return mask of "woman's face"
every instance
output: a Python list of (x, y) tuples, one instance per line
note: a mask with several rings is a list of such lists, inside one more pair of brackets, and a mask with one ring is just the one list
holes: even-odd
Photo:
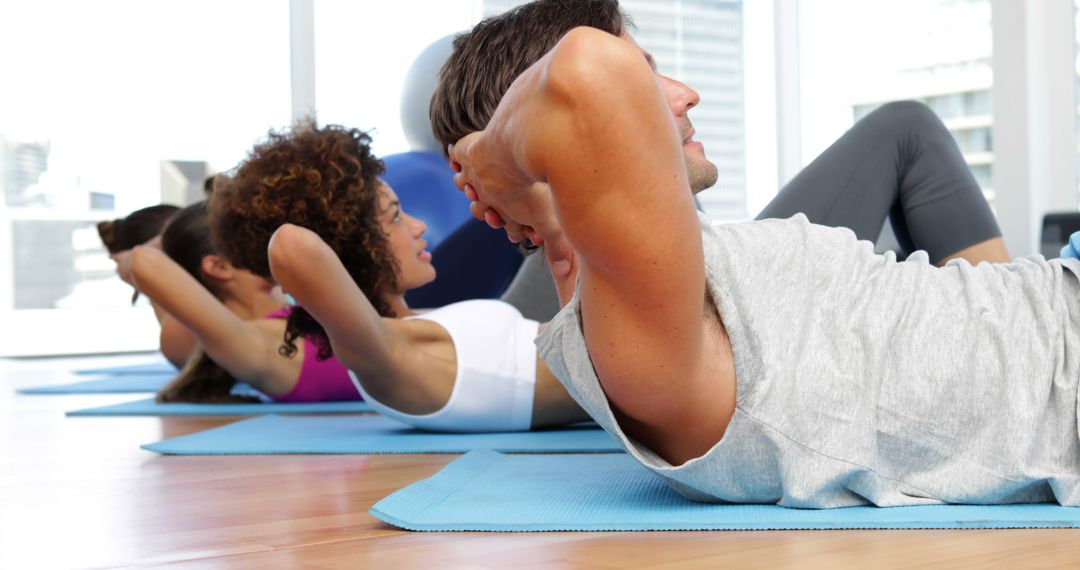
[(426, 229), (426, 223), (405, 213), (396, 194), (387, 184), (383, 183), (379, 190), (380, 222), (387, 237), (392, 252), (398, 263), (397, 279), (399, 288), (402, 292), (425, 285), (435, 279), (436, 273), (431, 263), (431, 253), (426, 250), (427, 242), (422, 237)]

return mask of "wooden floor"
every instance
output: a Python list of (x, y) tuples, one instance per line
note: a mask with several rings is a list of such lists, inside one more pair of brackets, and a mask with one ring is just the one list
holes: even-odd
[(366, 513), (372, 504), (394, 490), (432, 474), (453, 459), (453, 455), (164, 457), (138, 449), (140, 444), (221, 425), (237, 418), (64, 418), (63, 411), (136, 399), (139, 395), (35, 396), (15, 395), (15, 387), (60, 383), (75, 380), (67, 371), (78, 367), (144, 360), (114, 357), (109, 359), (0, 361), (0, 522), (0, 568), (101, 568), (163, 566), (182, 568), (282, 567), (317, 568), (664, 568), (985, 568), (1080, 568), (1080, 530), (688, 532), (620, 533), (411, 533), (383, 524)]

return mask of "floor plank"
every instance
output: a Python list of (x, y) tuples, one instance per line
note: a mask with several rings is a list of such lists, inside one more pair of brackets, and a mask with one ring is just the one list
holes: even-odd
[(372, 504), (398, 488), (432, 474), (455, 457), (450, 455), (165, 457), (138, 449), (138, 445), (235, 421), (230, 417), (164, 418), (65, 418), (65, 410), (137, 399), (140, 395), (24, 396), (13, 393), (16, 387), (74, 381), (68, 370), (87, 365), (110, 365), (124, 358), (87, 360), (0, 361), (0, 557), (0, 568), (112, 568), (123, 567), (224, 568), (254, 567), (340, 568), (363, 567), (517, 568), (550, 567), (581, 568), (898, 568), (1080, 568), (1080, 530), (692, 532), (604, 533), (410, 533), (383, 524), (366, 513)]

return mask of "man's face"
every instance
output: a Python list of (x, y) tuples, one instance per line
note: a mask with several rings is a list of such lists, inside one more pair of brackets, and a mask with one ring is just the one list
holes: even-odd
[[(695, 131), (687, 115), (688, 111), (700, 102), (700, 95), (688, 86), (664, 75), (657, 73), (657, 77), (673, 115), (682, 138), (682, 143), (688, 178), (692, 192), (697, 193), (714, 185), (718, 177), (717, 167), (706, 158), (703, 144), (693, 139)], [(625, 32), (619, 37), (641, 51), (655, 72), (656, 66), (651, 54), (639, 46), (632, 36)]]

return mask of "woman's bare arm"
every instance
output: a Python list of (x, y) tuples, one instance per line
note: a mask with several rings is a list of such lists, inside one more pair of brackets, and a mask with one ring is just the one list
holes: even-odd
[(558, 380), (550, 371), (542, 360), (537, 356), (536, 382), (532, 413), (531, 425), (532, 429), (542, 429), (591, 420), (586, 412), (577, 404)]
[(436, 358), (418, 348), (403, 331), (411, 324), (380, 316), (368, 299), (352, 279), (334, 252), (317, 234), (303, 227), (285, 224), (272, 235), (268, 248), (270, 268), (275, 280), (322, 325), (327, 334), (336, 357), (358, 376), (365, 390), (378, 401), (404, 413), (423, 414), (437, 411), (449, 400), (455, 379), (456, 363)]
[(178, 368), (182, 368), (187, 361), (195, 352), (199, 345), (198, 339), (194, 333), (157, 304), (151, 301), (152, 306), (160, 326), (159, 344), (160, 350), (167, 360)]
[[(450, 157), (463, 166), (458, 185), (471, 184), (483, 201), (507, 219), (550, 232), (545, 203), (549, 199), (562, 232), (578, 254), (582, 319), (587, 345), (603, 387), (625, 430), (674, 464), (701, 454), (722, 437), (729, 416), (718, 412), (734, 402), (734, 385), (718, 381), (714, 353), (718, 340), (704, 324), (705, 281), (700, 231), (685, 169), (680, 135), (653, 70), (636, 46), (595, 29), (579, 28), (569, 33), (551, 52), (515, 81), (485, 131), (467, 136), (454, 147)], [(550, 185), (550, 197), (537, 194), (536, 181)]]
[(162, 309), (194, 334), (207, 354), (234, 377), (259, 384), (261, 380), (277, 372), (276, 366), (288, 366), (283, 360), (268, 358), (268, 354), (277, 355), (276, 346), (259, 327), (236, 316), (191, 275), (163, 252), (153, 247), (139, 246), (132, 251), (132, 271), (137, 287)]
[[(159, 339), (160, 350), (169, 362), (178, 368), (182, 368), (198, 346), (198, 338), (181, 323), (174, 318), (158, 304), (150, 299), (152, 308), (161, 328)], [(133, 271), (133, 261), (132, 250), (129, 249), (109, 255), (117, 265), (117, 273), (121, 280), (130, 285), (137, 288)], [(160, 235), (144, 245), (160, 249)]]

